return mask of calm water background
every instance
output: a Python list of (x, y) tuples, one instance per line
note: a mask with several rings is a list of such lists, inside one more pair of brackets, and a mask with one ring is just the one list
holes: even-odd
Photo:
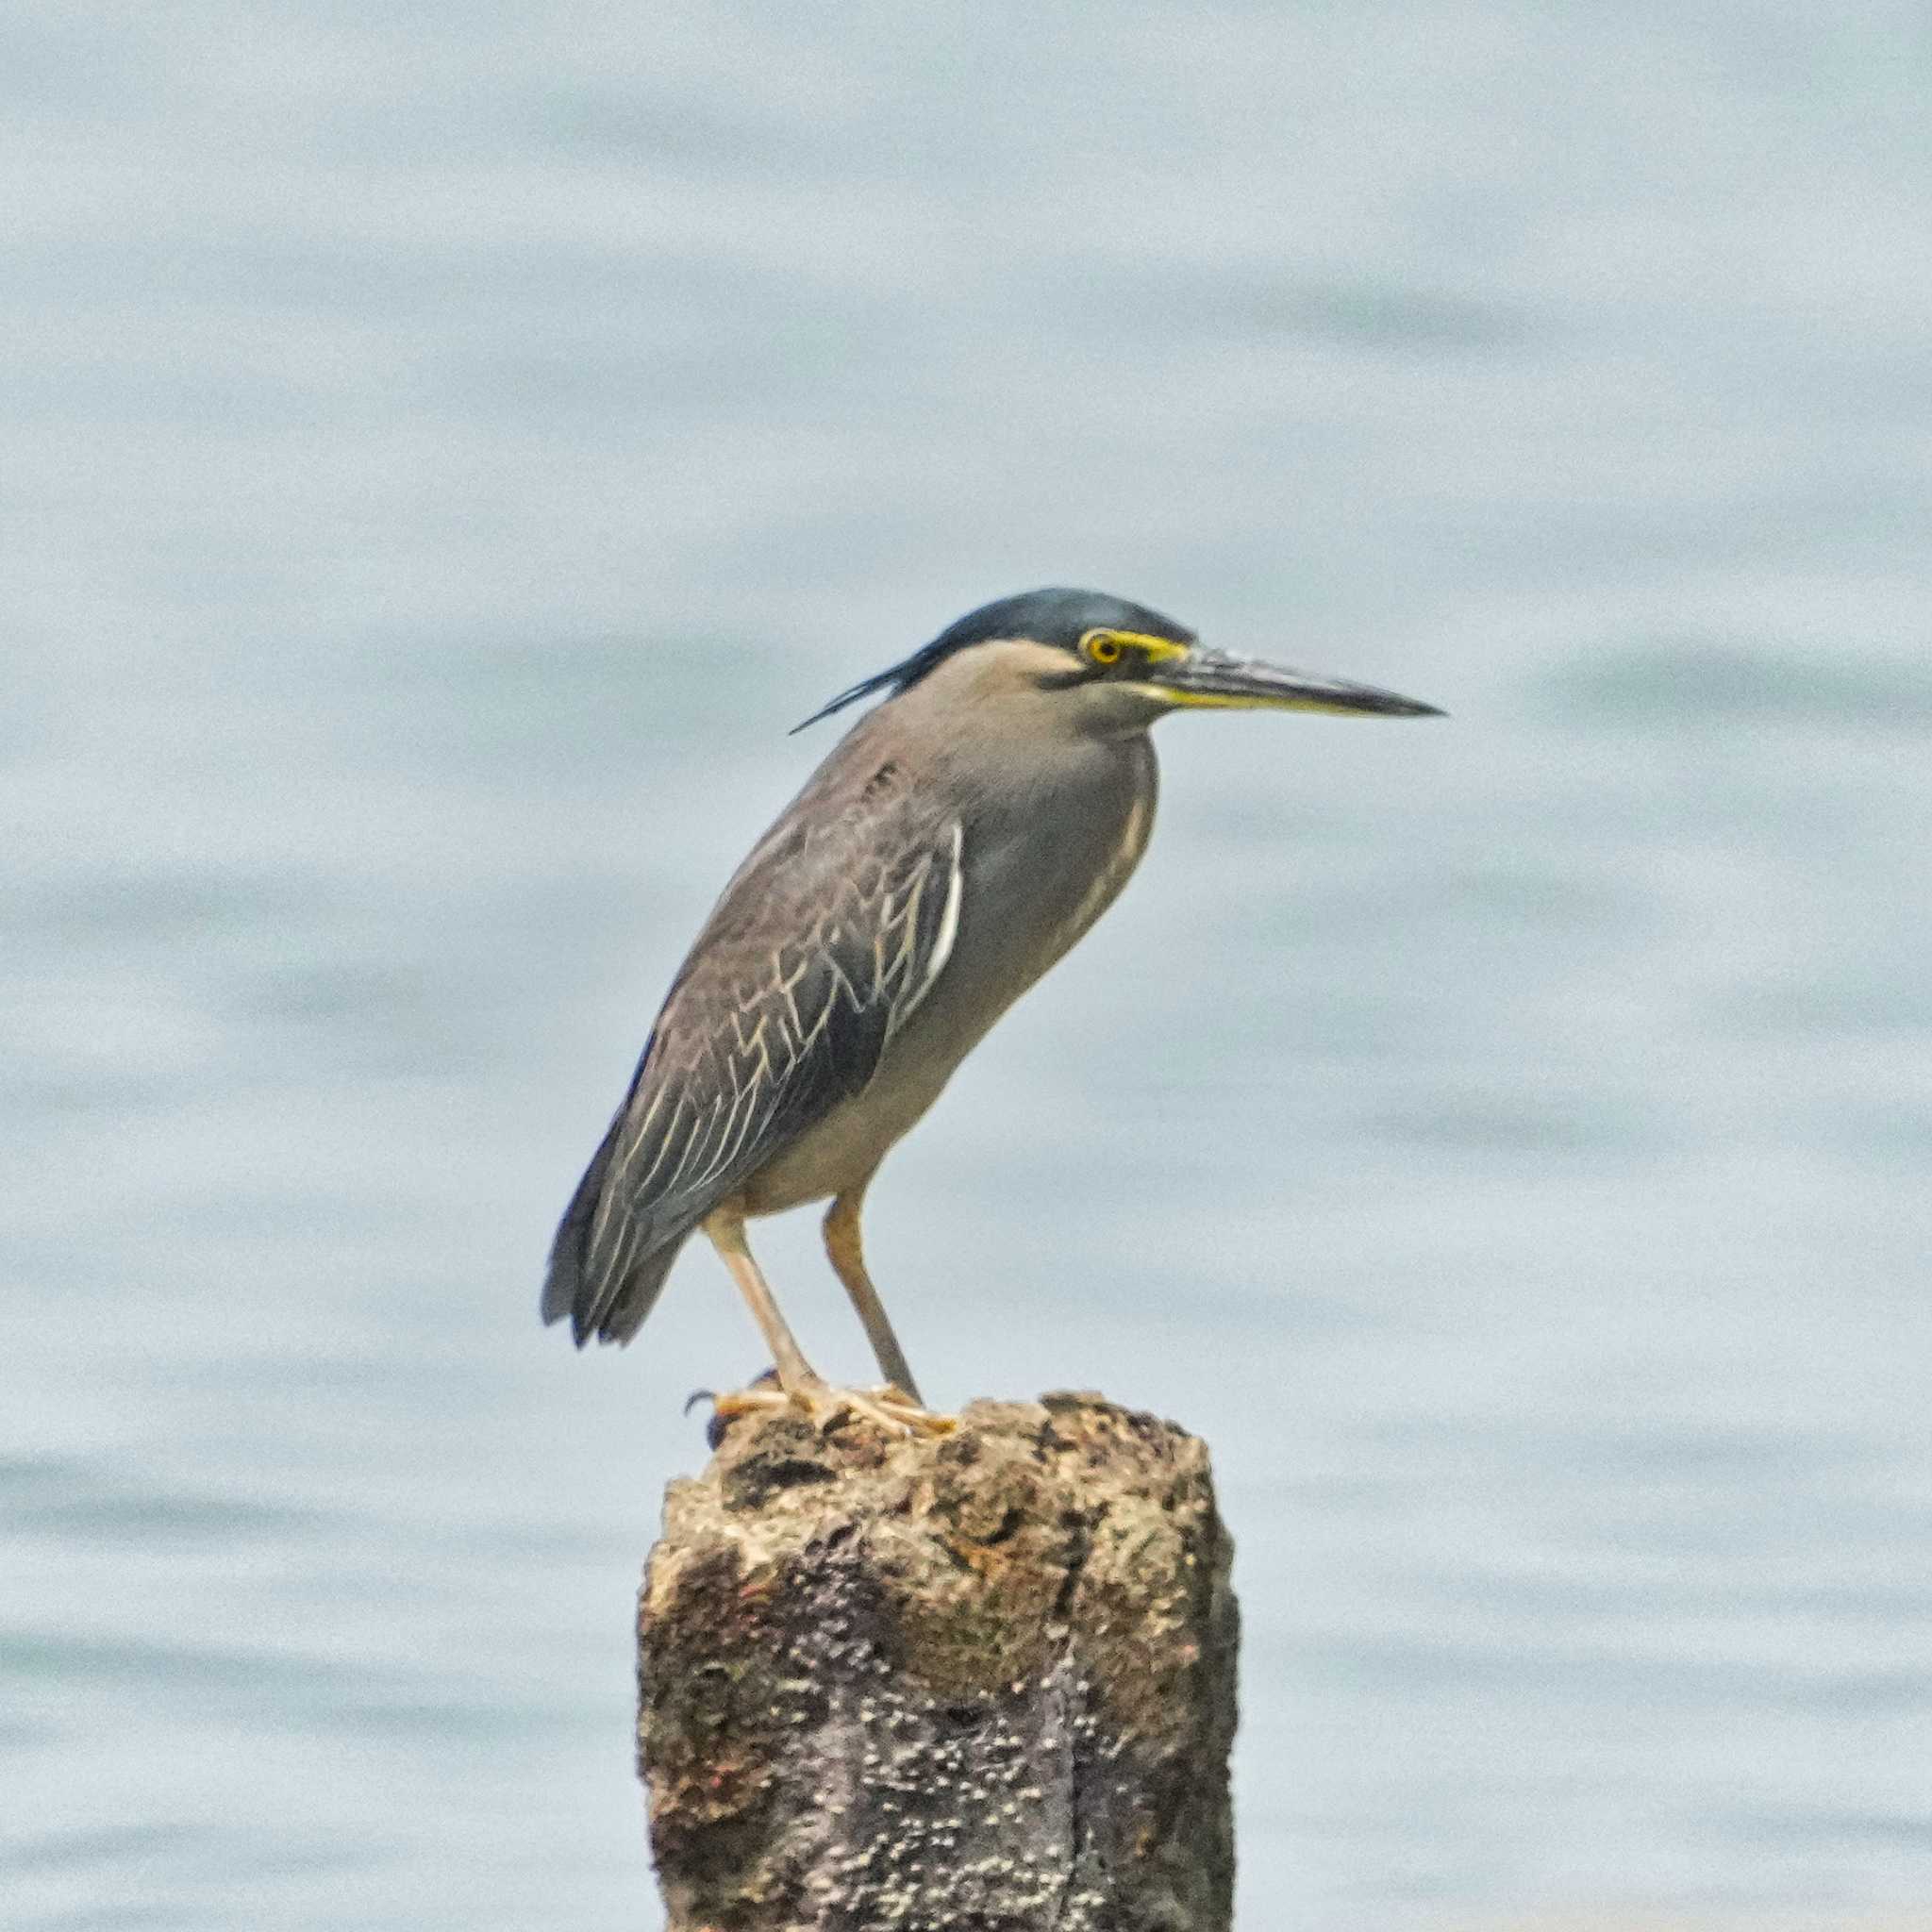
[[(8, 1927), (633, 1927), (655, 1923), (629, 1760), (631, 1593), (664, 1480), (702, 1456), (683, 1394), (761, 1366), (723, 1272), (693, 1252), (640, 1347), (581, 1359), (533, 1318), (541, 1254), (679, 956), (728, 868), (831, 740), (785, 727), (980, 598), (1042, 581), (1090, 581), (1166, 606), (1215, 641), (1410, 690), (1455, 713), (1444, 725), (1201, 717), (1166, 725), (1163, 826), (1124, 903), (977, 1056), (877, 1191), (874, 1257), (936, 1399), (1095, 1384), (1211, 1436), (1248, 1618), (1239, 1787), (1246, 1925), (1363, 1932), (1597, 1907), (1782, 1928), (1932, 1902), (1932, 1488), (1926, 1451), (1932, 974), (1928, 974), (1932, 66), (1922, 11), (1898, 5), (1082, 7), (105, 6), (14, 0), (0, 29), (0, 479), (5, 1302), (0, 1304), (0, 1830)], [(799, 1327), (834, 1372), (867, 1366), (804, 1217), (764, 1243)]]

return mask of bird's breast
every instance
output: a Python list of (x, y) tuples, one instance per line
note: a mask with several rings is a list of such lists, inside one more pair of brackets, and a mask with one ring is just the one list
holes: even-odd
[(1143, 737), (1109, 746), (1058, 785), (1014, 809), (968, 821), (963, 835), (964, 880), (958, 943), (933, 997), (937, 1004), (951, 986), (957, 1006), (979, 1032), (1074, 945), (1115, 900), (1146, 849), (1153, 824), (1158, 787), (1153, 749)]
[(960, 1061), (1006, 1009), (1086, 932), (1118, 895), (1146, 848), (1154, 820), (1157, 782), (1152, 747), (1143, 739), (1132, 747), (1116, 747), (1025, 809), (968, 812), (961, 823), (957, 863), (960, 867), (953, 943), (929, 990), (891, 1039), (867, 1088), (817, 1124), (749, 1185), (744, 1197), (751, 1210), (762, 1214), (857, 1186), (934, 1101)]
[(1054, 959), (1076, 942), (1117, 897), (1144, 853), (1152, 830), (1153, 802), (1151, 794), (1135, 798), (1120, 824), (1110, 851), (1106, 852), (1091, 880), (1054, 936)]

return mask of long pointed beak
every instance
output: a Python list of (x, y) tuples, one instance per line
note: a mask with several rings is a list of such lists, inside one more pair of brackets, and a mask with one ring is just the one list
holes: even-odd
[(1141, 677), (1177, 707), (1291, 709), (1355, 715), (1442, 716), (1439, 708), (1381, 690), (1194, 646), (1186, 654), (1150, 665)]

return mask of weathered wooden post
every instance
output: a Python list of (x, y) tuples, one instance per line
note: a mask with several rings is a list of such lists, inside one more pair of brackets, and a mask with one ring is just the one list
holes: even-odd
[(890, 1439), (857, 1422), (822, 1437), (803, 1418), (751, 1417), (733, 1424), (703, 1475), (673, 1484), (640, 1603), (640, 1741), (654, 1854), (674, 1932), (1226, 1932), (1234, 1862), (1227, 1763), (1234, 1724), (1238, 1616), (1205, 1445), (1174, 1426), (1085, 1393), (1030, 1404), (974, 1403), (946, 1438)]

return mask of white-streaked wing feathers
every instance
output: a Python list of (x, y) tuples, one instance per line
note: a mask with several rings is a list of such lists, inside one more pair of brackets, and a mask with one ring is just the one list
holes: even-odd
[(956, 819), (936, 821), (894, 786), (866, 791), (830, 817), (792, 824), (762, 842), (728, 887), (668, 996), (627, 1097), (558, 1234), (543, 1305), (550, 1319), (569, 1312), (579, 1338), (626, 1339), (642, 1321), (669, 1263), (652, 1264), (713, 1208), (873, 1076), (889, 1043), (939, 981), (958, 936), (964, 887), (963, 830)]

